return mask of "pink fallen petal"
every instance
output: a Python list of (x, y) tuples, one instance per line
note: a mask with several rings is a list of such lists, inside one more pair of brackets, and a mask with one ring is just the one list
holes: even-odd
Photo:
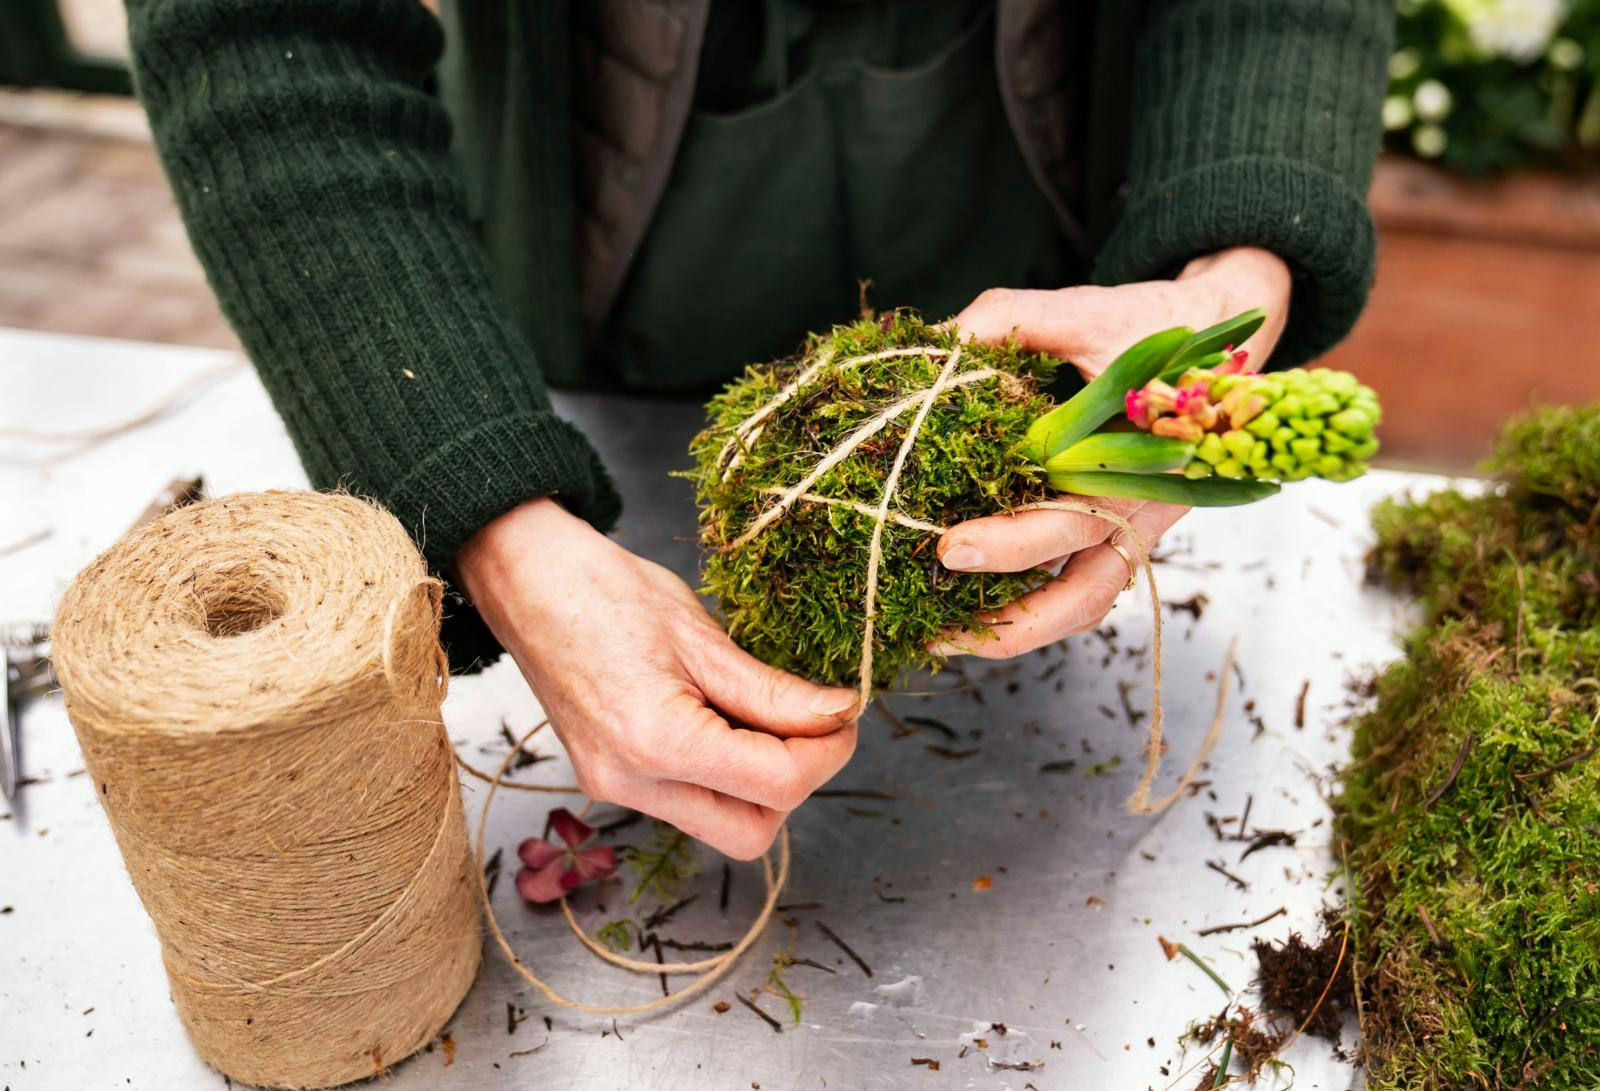
[(576, 848), (593, 836), (595, 832), (593, 828), (584, 823), (565, 808), (560, 808), (551, 812), (549, 818), (550, 828), (570, 846)]
[(533, 869), (539, 869), (564, 855), (564, 849), (542, 838), (527, 838), (518, 847), (518, 855), (524, 864)]
[(541, 904), (554, 901), (564, 896), (568, 889), (564, 882), (565, 859), (557, 859), (539, 869), (525, 867), (519, 870), (516, 879), (516, 887), (520, 896), (530, 903)]
[(572, 870), (582, 882), (598, 881), (612, 878), (617, 874), (618, 864), (614, 848), (610, 846), (594, 846), (577, 852)]

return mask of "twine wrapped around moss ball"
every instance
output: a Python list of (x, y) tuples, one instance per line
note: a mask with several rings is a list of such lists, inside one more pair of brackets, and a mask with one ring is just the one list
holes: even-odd
[[(982, 627), (981, 612), (1014, 600), (1031, 585), (1027, 573), (951, 573), (938, 564), (929, 531), (1044, 499), (1048, 492), (1019, 446), (1029, 424), (1052, 404), (1039, 390), (1058, 363), (1007, 345), (961, 344), (956, 330), (929, 326), (911, 312), (898, 312), (844, 326), (812, 340), (800, 362), (751, 368), (709, 404), (710, 426), (693, 442), (706, 562), (704, 588), (719, 598), (731, 636), (754, 654), (776, 666), (832, 684), (854, 684), (860, 677), (866, 599), (875, 595), (870, 681), (884, 686), (902, 669), (933, 663), (925, 648), (949, 628)], [(932, 402), (925, 399), (953, 358), (954, 365)], [(881, 561), (874, 567), (870, 545), (877, 534)], [(887, 522), (875, 517), (891, 490)], [(899, 461), (893, 490), (885, 486)], [(915, 424), (915, 441), (900, 452)]]
[(233, 495), (180, 509), (125, 537), (75, 578), (61, 604), (53, 632), (55, 663), (90, 778), (113, 828), (136, 889), (158, 932), (174, 1002), (201, 1058), (236, 1080), (269, 1087), (325, 1087), (373, 1075), (428, 1043), (454, 1011), (477, 973), (481, 932), (454, 758), (439, 715), (447, 674), (438, 640), (439, 586), (396, 519), (351, 496), (274, 492)]
[(813, 337), (800, 361), (751, 367), (708, 405), (712, 424), (692, 441), (706, 560), (704, 589), (718, 596), (731, 636), (768, 663), (837, 684), (850, 681), (858, 687), (858, 710), (864, 711), (874, 690), (909, 666), (938, 666), (927, 646), (948, 629), (987, 630), (983, 613), (1025, 594), (1039, 573), (948, 573), (928, 546), (955, 523), (1001, 512), (1049, 509), (1078, 512), (1107, 521), (1134, 547), (1150, 593), (1153, 628), (1152, 709), (1142, 773), (1127, 806), (1135, 814), (1154, 814), (1171, 805), (1192, 783), (1222, 734), (1232, 644), (1219, 677), (1217, 707), (1203, 742), (1172, 790), (1154, 801), (1149, 795), (1165, 751), (1161, 607), (1147, 543), (1126, 517), (1085, 500), (1052, 498), (1025, 449), (1029, 429), (1052, 403), (1039, 389), (1060, 362), (1003, 345), (963, 342), (954, 325), (929, 326), (912, 312), (894, 312)]

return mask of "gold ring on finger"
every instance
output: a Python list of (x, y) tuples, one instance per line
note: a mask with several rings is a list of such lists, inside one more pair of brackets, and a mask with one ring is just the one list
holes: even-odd
[(1135, 588), (1138, 569), (1138, 563), (1130, 551), (1114, 540), (1106, 543), (1123, 558), (1128, 568), (1128, 579), (1121, 591), (1125, 592)]

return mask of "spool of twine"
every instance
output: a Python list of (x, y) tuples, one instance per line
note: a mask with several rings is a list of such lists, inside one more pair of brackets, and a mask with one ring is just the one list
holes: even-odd
[(233, 495), (180, 509), (127, 536), (77, 576), (63, 599), (53, 631), (55, 664), (88, 770), (137, 890), (158, 932), (174, 1002), (200, 1056), (223, 1073), (250, 1084), (288, 1088), (326, 1087), (373, 1075), (428, 1043), (456, 1008), (477, 973), (481, 934), (458, 782), (439, 711), (447, 676), (438, 640), (440, 589), (397, 520), (350, 496), (296, 492)]

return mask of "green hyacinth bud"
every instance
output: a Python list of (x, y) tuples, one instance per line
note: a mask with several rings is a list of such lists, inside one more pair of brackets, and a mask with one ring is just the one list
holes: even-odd
[(1257, 444), (1257, 439), (1241, 429), (1233, 429), (1222, 434), (1221, 441), (1228, 454), (1233, 458), (1243, 462), (1247, 461), (1251, 452)]
[(1191, 482), (1219, 478), (1235, 481), (1291, 481), (1316, 476), (1340, 482), (1360, 475), (1378, 448), (1375, 431), (1382, 417), (1376, 392), (1349, 373), (1320, 368), (1287, 370), (1270, 374), (1248, 373), (1242, 355), (1212, 352), (1202, 357), (1181, 358), (1172, 366), (1171, 377), (1177, 386), (1154, 384), (1128, 395), (1129, 419), (1142, 430), (1175, 443), (1182, 440), (1194, 452), (1181, 471)]

